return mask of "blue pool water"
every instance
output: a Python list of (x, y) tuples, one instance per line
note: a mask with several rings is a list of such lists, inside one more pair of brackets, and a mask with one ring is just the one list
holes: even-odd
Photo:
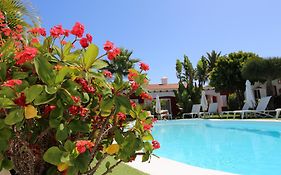
[(179, 120), (177, 121), (158, 121), (153, 130), (154, 139), (159, 141), (161, 145), (161, 149), (155, 151), (156, 155), (199, 167), (224, 171), (232, 173), (250, 175), (281, 175), (281, 122), (265, 122), (243, 121), (221, 121), (199, 120)]

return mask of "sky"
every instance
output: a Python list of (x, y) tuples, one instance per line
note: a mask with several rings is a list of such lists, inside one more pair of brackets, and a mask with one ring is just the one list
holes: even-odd
[(161, 77), (168, 77), (168, 83), (177, 83), (176, 73), (175, 69), (176, 59), (183, 60), (183, 54), (188, 56), (194, 68), (201, 56), (213, 50), (226, 54), (240, 50), (253, 52), (263, 57), (281, 56), (281, 0), (106, 0), (30, 0), (42, 20), (42, 26), (48, 29), (55, 25), (60, 24), (65, 28), (71, 29), (75, 22), (80, 22), (84, 24), (86, 32), (93, 34), (93, 42), (101, 48), (107, 39), (114, 42), (116, 46), (126, 48), (133, 51), (133, 57), (137, 58), (150, 65), (150, 70), (148, 73), (151, 83), (160, 83)]

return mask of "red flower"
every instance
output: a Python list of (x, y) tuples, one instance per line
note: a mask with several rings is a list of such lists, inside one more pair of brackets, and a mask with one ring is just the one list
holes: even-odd
[(5, 19), (5, 17), (1, 11), (0, 12), (0, 19)]
[(114, 48), (114, 44), (112, 42), (108, 41), (106, 41), (106, 43), (104, 45), (104, 50), (108, 52), (109, 51), (113, 49)]
[(118, 121), (119, 120), (123, 121), (126, 120), (126, 115), (124, 113), (120, 112), (117, 114)]
[(63, 33), (66, 37), (68, 37), (70, 32), (70, 30), (66, 29), (65, 29)]
[(28, 32), (32, 33), (34, 35), (40, 34), (42, 36), (46, 36), (46, 30), (43, 28), (33, 28), (28, 31)]
[(157, 118), (153, 118), (152, 121), (153, 123), (157, 122)]
[(80, 101), (80, 97), (78, 96), (71, 96), (72, 100), (76, 103), (79, 103)]
[(137, 73), (131, 70), (129, 70), (129, 72), (128, 77), (129, 81), (133, 81), (135, 77), (139, 76), (138, 75)]
[(18, 98), (14, 100), (14, 103), (18, 105), (18, 106), (22, 106), (22, 107), (26, 106), (25, 101), (26, 103), (26, 97), (24, 93), (23, 92), (20, 94), (20, 98), (19, 96)]
[(80, 45), (84, 48), (88, 47), (89, 45), (87, 38), (81, 38), (80, 41)]
[(90, 150), (88, 151), (92, 151), (92, 147), (93, 148), (95, 144), (88, 140), (80, 140), (76, 142), (76, 148), (77, 150), (80, 154), (83, 153), (88, 149)]
[(117, 55), (118, 55), (122, 52), (121, 51), (119, 48), (116, 48), (111, 51), (109, 51), (107, 55), (108, 55), (108, 59), (111, 60), (115, 59)]
[(36, 55), (38, 51), (37, 50), (36, 48), (28, 47), (26, 47), (22, 52), (16, 53), (15, 60), (16, 58), (16, 64), (22, 64), (28, 61), (33, 60), (33, 59)]
[(136, 103), (134, 101), (130, 101), (131, 107), (134, 108), (136, 107)]
[(23, 31), (23, 26), (18, 24), (16, 27), (16, 32), (18, 33), (22, 33)]
[(64, 40), (62, 40), (61, 43), (63, 45), (67, 44), (68, 43)]
[(46, 115), (52, 111), (56, 109), (56, 106), (52, 105), (46, 105), (44, 109), (44, 110), (43, 114)]
[(34, 44), (39, 43), (39, 39), (37, 38), (32, 38), (31, 43)]
[(84, 30), (84, 25), (80, 24), (82, 23), (76, 22), (71, 31), (72, 34), (80, 38), (83, 36)]
[(52, 37), (57, 38), (61, 36), (59, 35), (64, 35), (64, 28), (63, 30), (62, 25), (56, 25), (58, 26), (53, 26), (55, 27), (51, 28), (50, 32), (51, 36), (54, 36)]
[(79, 110), (80, 117), (81, 116), (83, 117), (86, 116), (89, 110), (86, 108), (80, 107)]
[(150, 131), (153, 126), (151, 125), (153, 124), (147, 124), (144, 122), (141, 124), (143, 125), (143, 129), (147, 131)]
[(3, 32), (5, 36), (9, 36), (11, 33), (11, 29), (9, 28), (3, 28), (2, 31)]
[(140, 65), (140, 69), (146, 71), (150, 70), (149, 69), (149, 65), (146, 64), (141, 62)]
[(141, 98), (144, 99), (152, 100), (152, 96), (151, 96), (145, 92), (142, 92), (140, 95)]
[(78, 106), (72, 105), (72, 106), (68, 108), (70, 114), (73, 115), (77, 115), (79, 111), (80, 108)]
[(112, 78), (112, 73), (110, 71), (106, 70), (104, 70), (103, 73), (104, 76), (108, 78)]
[(81, 38), (80, 41), (80, 45), (84, 48), (88, 47), (89, 46), (88, 39), (86, 38)]
[(160, 147), (160, 143), (158, 141), (154, 140), (152, 142), (153, 149), (159, 149)]
[(9, 80), (3, 83), (2, 86), (11, 87), (15, 87), (13, 86), (22, 84), (22, 80), (12, 79), (14, 80)]
[(132, 81), (131, 83), (131, 87), (133, 91), (137, 90), (139, 86), (135, 81)]
[(86, 37), (89, 43), (92, 43), (92, 39), (93, 39), (91, 35), (92, 34), (86, 34)]

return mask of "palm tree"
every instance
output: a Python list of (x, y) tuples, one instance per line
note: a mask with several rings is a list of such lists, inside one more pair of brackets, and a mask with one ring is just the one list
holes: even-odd
[[(24, 2), (20, 0), (1, 0), (0, 3), (0, 11), (4, 14), (6, 18), (6, 22), (10, 28), (14, 29), (17, 25), (21, 25), (27, 27), (31, 27), (31, 25), (38, 26), (40, 23), (40, 19), (35, 10), (32, 6), (30, 1), (25, 0), (25, 2)], [(32, 24), (29, 23), (31, 22)]]
[(211, 53), (207, 53), (209, 52), (205, 53), (207, 54), (206, 58), (204, 55), (205, 60), (206, 59), (208, 66), (208, 73), (210, 73), (215, 66), (215, 64), (218, 59), (221, 55), (221, 52), (217, 53), (216, 51), (212, 50)]
[(112, 61), (111, 62), (107, 61), (108, 65), (109, 63), (108, 70), (113, 73), (118, 73), (120, 75), (127, 76), (129, 72), (128, 73), (129, 69), (133, 68), (135, 63), (136, 63), (140, 60), (136, 59), (132, 59), (131, 56), (133, 52), (123, 48), (121, 49), (121, 53)]
[(208, 79), (208, 64), (206, 59), (203, 55), (199, 61), (198, 61), (196, 69), (196, 79), (198, 80), (199, 86), (199, 87), (203, 87), (203, 86)]

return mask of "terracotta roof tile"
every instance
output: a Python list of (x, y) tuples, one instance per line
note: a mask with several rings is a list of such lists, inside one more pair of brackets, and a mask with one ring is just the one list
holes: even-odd
[(177, 90), (178, 88), (178, 84), (149, 84), (147, 87), (147, 88), (149, 91), (153, 91), (168, 90)]

